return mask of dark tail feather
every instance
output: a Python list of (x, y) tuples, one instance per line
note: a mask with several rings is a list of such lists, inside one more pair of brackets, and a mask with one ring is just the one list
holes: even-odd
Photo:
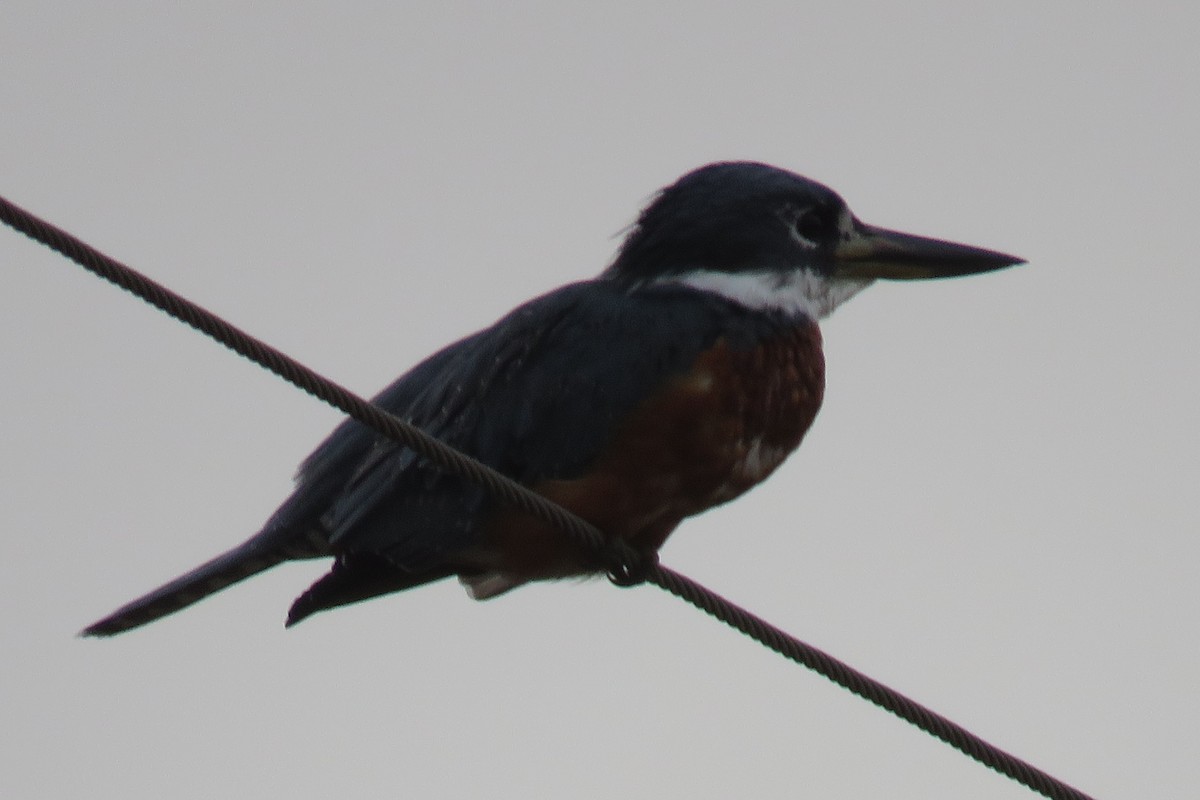
[(339, 557), (331, 571), (316, 582), (297, 599), (289, 611), (285, 626), (290, 627), (316, 612), (361, 601), (380, 595), (400, 591), (450, 576), (455, 571), (448, 567), (438, 567), (416, 572), (404, 569), (381, 557), (367, 554), (347, 555)]
[(180, 610), (239, 581), (266, 570), (288, 559), (286, 554), (265, 544), (256, 537), (120, 608), (81, 632), (82, 636), (111, 636), (143, 625)]

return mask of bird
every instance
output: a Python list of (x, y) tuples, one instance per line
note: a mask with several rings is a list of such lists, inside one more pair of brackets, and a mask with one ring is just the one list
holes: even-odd
[[(724, 161), (698, 167), (656, 193), (630, 226), (611, 263), (594, 278), (562, 286), (519, 306), (497, 322), (436, 352), (382, 390), (372, 402), (571, 511), (638, 552), (654, 556), (682, 520), (735, 499), (770, 476), (800, 444), (823, 402), (825, 369), (819, 321), (875, 281), (961, 277), (1025, 263), (1001, 252), (875, 227), (859, 221), (835, 191), (793, 172), (755, 161)], [(333, 557), (331, 569), (295, 600), (285, 620), (289, 627), (315, 613), (456, 576), (474, 600), (493, 598), (532, 581), (601, 574), (604, 563), (549, 524), (494, 500), (479, 485), (435, 467), (413, 452), (348, 418), (299, 465), (292, 494), (250, 539), (121, 608), (82, 631), (84, 636), (111, 636), (149, 623), (285, 561)]]

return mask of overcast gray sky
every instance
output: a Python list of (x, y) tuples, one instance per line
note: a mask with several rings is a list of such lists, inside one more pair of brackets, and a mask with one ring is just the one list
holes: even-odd
[[(764, 486), (738, 502), (685, 524), (664, 548), (664, 561), (1100, 798), (1191, 797), (1200, 778), (1194, 751), (1200, 722), (1198, 364), (1196, 216), (1200, 206), (1200, 71), (1195, 3), (933, 3), (519, 4), (6, 3), (0, 13), (0, 192), (363, 393), (371, 393), (436, 347), (488, 323), (525, 298), (600, 271), (644, 199), (686, 170), (715, 159), (763, 159), (831, 184), (867, 222), (1023, 254), (1029, 266), (968, 280), (873, 287), (826, 321), (827, 404), (800, 452)], [(478, 605), (451, 582), (317, 617), (285, 633), (283, 613), (323, 566), (286, 566), (151, 627), (107, 642), (74, 639), (81, 626), (254, 532), (287, 492), (293, 467), (338, 420), (337, 414), (12, 232), (0, 230), (0, 389), (4, 524), (0, 553), (0, 795), (16, 798), (407, 797), (759, 797), (1026, 798), (1032, 794), (651, 588), (619, 591), (602, 582), (536, 586)]]

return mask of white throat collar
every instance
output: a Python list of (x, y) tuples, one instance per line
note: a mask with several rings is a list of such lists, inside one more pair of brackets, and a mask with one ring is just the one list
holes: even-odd
[(872, 280), (824, 277), (801, 269), (785, 272), (771, 271), (727, 272), (700, 269), (653, 281), (648, 285), (681, 285), (717, 295), (749, 309), (761, 311), (777, 311), (790, 316), (802, 315), (814, 320), (820, 320), (827, 316), (838, 306), (871, 284)]

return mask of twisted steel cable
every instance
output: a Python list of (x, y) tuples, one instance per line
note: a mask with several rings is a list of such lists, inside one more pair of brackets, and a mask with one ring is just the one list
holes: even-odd
[(621, 587), (651, 582), (785, 657), (807, 667), (857, 695), (890, 712), (994, 770), (1053, 800), (1093, 800), (1090, 796), (975, 735), (959, 725), (824, 652), (796, 638), (696, 582), (635, 551), (620, 540), (610, 540), (595, 526), (471, 457), (448, 446), (418, 428), (389, 413), (174, 292), (0, 196), (0, 221), (150, 304), (382, 434), (405, 445), (444, 470), (480, 484), (497, 499), (552, 524), (574, 540), (595, 551), (608, 566), (610, 580)]

